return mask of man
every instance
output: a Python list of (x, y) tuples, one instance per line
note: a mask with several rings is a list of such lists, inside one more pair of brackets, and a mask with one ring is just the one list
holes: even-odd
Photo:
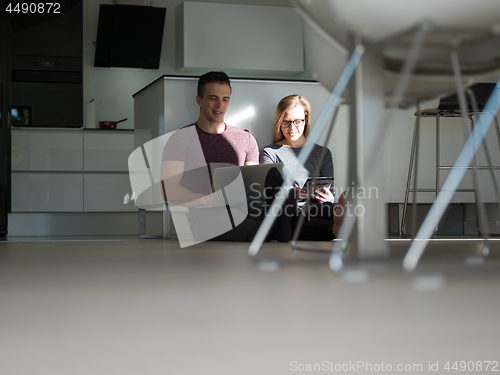
[[(225, 207), (217, 208), (206, 208), (210, 204), (213, 171), (217, 166), (239, 165), (237, 166), (258, 164), (259, 152), (256, 140), (248, 131), (225, 124), (224, 119), (230, 100), (231, 91), (230, 80), (224, 72), (210, 72), (201, 76), (198, 82), (198, 94), (195, 98), (200, 110), (197, 122), (180, 129), (170, 137), (163, 151), (162, 164), (162, 176), (168, 201), (189, 208), (188, 219), (194, 239), (201, 241), (211, 239), (215, 236), (222, 235), (214, 239), (232, 241), (250, 241), (261, 222), (245, 218), (246, 210), (239, 211)], [(242, 223), (234, 228), (235, 222)], [(227, 226), (230, 220), (231, 226)]]

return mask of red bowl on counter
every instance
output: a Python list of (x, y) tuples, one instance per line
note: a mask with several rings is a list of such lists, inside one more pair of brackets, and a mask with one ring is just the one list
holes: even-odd
[(119, 123), (127, 120), (127, 118), (117, 121), (99, 121), (99, 127), (102, 129), (115, 129), (117, 128), (117, 124)]

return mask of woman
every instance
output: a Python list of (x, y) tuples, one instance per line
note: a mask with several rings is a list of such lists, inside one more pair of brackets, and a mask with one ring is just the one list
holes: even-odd
[[(311, 110), (310, 104), (304, 97), (297, 95), (289, 95), (278, 103), (273, 124), (273, 144), (263, 148), (260, 154), (260, 163), (283, 163), (283, 179), (292, 181), (297, 205), (301, 210), (304, 205), (307, 197), (305, 186), (307, 179), (311, 178), (323, 152), (324, 158), (319, 168), (319, 176), (333, 178), (334, 174), (333, 167), (333, 161), (331, 153), (327, 148), (314, 144), (312, 151), (304, 166), (300, 164), (297, 157), (305, 144), (310, 130)], [(334, 197), (330, 189), (324, 187), (321, 189), (317, 189), (312, 195), (311, 203), (306, 214), (306, 219), (299, 238), (305, 240), (332, 240), (339, 228), (332, 228), (334, 216)]]

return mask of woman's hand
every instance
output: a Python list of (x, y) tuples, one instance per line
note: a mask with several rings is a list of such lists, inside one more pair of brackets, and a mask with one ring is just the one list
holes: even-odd
[(295, 195), (297, 199), (297, 201), (302, 201), (307, 198), (307, 192), (305, 189), (295, 186), (293, 188), (295, 191)]
[(328, 187), (325, 186), (320, 189), (316, 190), (312, 196), (314, 199), (322, 203), (333, 203), (334, 201), (334, 197), (332, 193)]

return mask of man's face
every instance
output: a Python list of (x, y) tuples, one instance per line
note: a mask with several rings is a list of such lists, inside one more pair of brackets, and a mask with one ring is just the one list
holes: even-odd
[(221, 84), (214, 82), (210, 82), (205, 85), (203, 97), (197, 96), (196, 98), (197, 102), (200, 107), (200, 117), (217, 124), (222, 123), (229, 104), (231, 90), (229, 85)]

